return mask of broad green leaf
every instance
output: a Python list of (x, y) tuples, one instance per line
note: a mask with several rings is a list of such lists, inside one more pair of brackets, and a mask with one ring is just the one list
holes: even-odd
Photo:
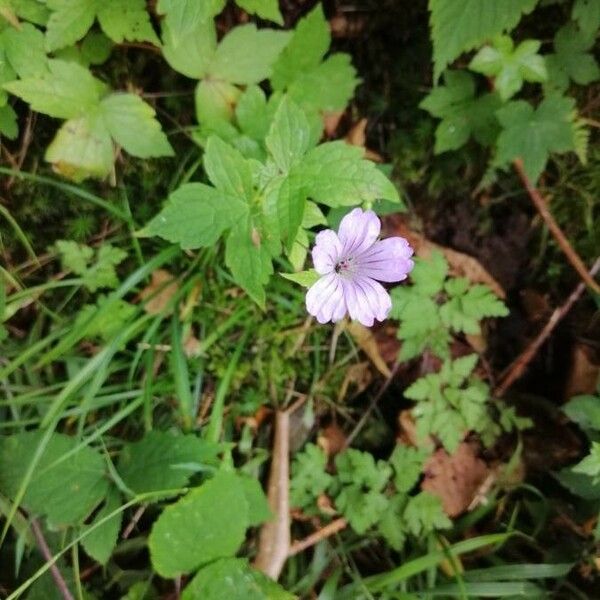
[(510, 37), (506, 36), (499, 36), (492, 46), (486, 46), (480, 50), (470, 62), (469, 68), (474, 71), (495, 78), (494, 82), (495, 88), (504, 102), (520, 90), (524, 81), (537, 82), (547, 81), (547, 73), (544, 58), (538, 54), (541, 43), (536, 40), (525, 40), (515, 48)]
[[(95, 560), (103, 565), (107, 563), (116, 545), (122, 519), (122, 512), (119, 512), (105, 522), (89, 532), (82, 540), (82, 545), (86, 553)], [(84, 533), (93, 526), (107, 517), (121, 506), (121, 500), (120, 495), (115, 489), (111, 489), (107, 494), (104, 505), (101, 510), (97, 513), (90, 525), (83, 528)]]
[(177, 489), (186, 485), (190, 477), (208, 464), (214, 464), (219, 451), (218, 447), (194, 435), (176, 435), (156, 430), (147, 433), (140, 441), (127, 444), (121, 452), (117, 466), (119, 475), (128, 488), (138, 494), (156, 491)]
[[(77, 439), (54, 432), (50, 438), (35, 469), (22, 502), (23, 508), (34, 515), (45, 515), (53, 526), (61, 526), (81, 523), (101, 501), (108, 489), (108, 480), (105, 475), (105, 461), (99, 453), (86, 446), (80, 446)], [(10, 498), (14, 498), (36, 451), (43, 438), (44, 432), (32, 431), (0, 438), (0, 492)]]
[(250, 567), (246, 559), (223, 558), (201, 569), (183, 591), (182, 600), (294, 600), (295, 596), (287, 592), (274, 581), (270, 579), (261, 572)]
[(588, 500), (600, 500), (600, 481), (596, 480), (588, 475), (574, 471), (573, 467), (568, 467), (563, 469), (559, 472), (554, 474), (557, 480), (574, 494)]
[(278, 31), (267, 29), (258, 30), (254, 24), (246, 24), (232, 29), (219, 44), (209, 68), (209, 75), (236, 84), (246, 85), (260, 82), (270, 76), (274, 62), (288, 41), (290, 36), (289, 32)]
[(103, 32), (116, 43), (120, 43), (125, 40), (132, 41), (144, 41), (159, 44), (158, 38), (152, 26), (146, 6), (146, 0), (102, 0), (97, 6), (97, 16)]
[(282, 181), (278, 191), (277, 202), (277, 219), (279, 236), (285, 244), (286, 252), (290, 253), (302, 222), (306, 203), (306, 193), (301, 176), (293, 172)]
[(238, 197), (249, 202), (253, 195), (253, 186), (252, 175), (249, 164), (239, 151), (216, 136), (211, 136), (207, 142), (203, 161), (206, 172), (212, 184), (219, 190), (226, 194)]
[(50, 116), (65, 119), (86, 115), (98, 105), (104, 86), (100, 81), (94, 78), (88, 70), (74, 63), (57, 60), (48, 61), (49, 72), (41, 76), (30, 77), (3, 85), (5, 89), (29, 103), (32, 109)]
[(308, 270), (295, 273), (280, 273), (281, 276), (302, 286), (303, 287), (308, 288), (318, 281), (321, 276), (313, 269)]
[(600, 399), (598, 396), (586, 395), (579, 395), (570, 399), (562, 408), (563, 411), (571, 421), (576, 422), (584, 431), (600, 431)]
[(234, 108), (241, 92), (237, 87), (227, 82), (208, 78), (200, 81), (196, 87), (195, 98), (196, 114), (198, 122), (209, 129), (218, 127), (223, 122), (230, 122), (233, 118), (234, 112)]
[(309, 243), (308, 235), (305, 229), (299, 228), (292, 243), (291, 248), (287, 253), (290, 262), (294, 270), (299, 271), (303, 269), (308, 255)]
[(333, 112), (343, 110), (351, 99), (360, 80), (356, 77), (356, 71), (351, 62), (351, 58), (348, 54), (336, 53), (329, 57), (321, 64), (312, 70), (298, 76), (288, 87), (288, 93), (301, 107), (327, 112)]
[(8, 104), (0, 107), (0, 136), (4, 136), (10, 139), (15, 139), (18, 135), (17, 115), (12, 107)]
[(245, 134), (258, 141), (263, 141), (267, 134), (271, 123), (272, 115), (263, 90), (257, 85), (247, 86), (247, 88), (238, 99), (235, 109), (235, 117), (240, 128)]
[(197, 30), (197, 28), (210, 22), (212, 23), (212, 17), (220, 12), (225, 4), (225, 0), (158, 0), (157, 7), (157, 11), (165, 16), (165, 23), (172, 33), (172, 40), (175, 47), (184, 42), (184, 39)]
[(309, 201), (305, 204), (305, 209), (302, 222), (302, 227), (309, 229), (321, 225), (327, 225), (328, 223), (327, 219), (318, 205), (313, 202)]
[(114, 93), (103, 99), (100, 105), (100, 110), (109, 131), (114, 140), (130, 154), (137, 157), (144, 158), (173, 155), (173, 150), (155, 117), (155, 110), (135, 94), (123, 93)]
[(382, 199), (400, 202), (397, 190), (391, 181), (371, 161), (363, 159), (363, 149), (339, 141), (322, 144), (308, 152), (297, 169), (298, 176), (304, 182), (307, 195), (317, 202), (331, 206), (353, 206), (362, 201), (371, 201)]
[(419, 106), (441, 120), (436, 129), (435, 136), (436, 140), (434, 149), (437, 154), (462, 147), (472, 135), (480, 144), (489, 145), (494, 141), (498, 133), (499, 129), (495, 113), (502, 105), (501, 101), (497, 94), (485, 94), (475, 97), (475, 83), (473, 78), (469, 73), (462, 71), (447, 71), (444, 76), (445, 85), (434, 88)]
[(214, 244), (225, 230), (231, 227), (248, 213), (248, 205), (237, 197), (223, 192), (201, 183), (191, 183), (183, 185), (171, 194), (166, 204), (162, 210), (144, 229), (144, 233), (151, 235), (157, 235), (172, 242), (180, 244), (183, 249), (189, 249), (210, 246)]
[(114, 152), (110, 134), (103, 120), (96, 110), (91, 109), (88, 115), (68, 120), (63, 124), (46, 150), (45, 159), (53, 165), (54, 170), (77, 183), (89, 177), (104, 178), (113, 170)]
[(512, 30), (520, 21), (522, 14), (528, 14), (535, 6), (538, 0), (504, 0), (500, 2), (485, 0), (429, 0), (431, 35), (433, 45), (434, 77), (436, 81), (448, 64), (452, 63), (459, 55), (476, 47), (499, 34)]
[(521, 158), (526, 172), (532, 182), (536, 183), (546, 164), (551, 152), (562, 153), (575, 150), (575, 101), (571, 98), (552, 95), (544, 99), (536, 110), (527, 102), (520, 100), (511, 102), (496, 112), (503, 129), (498, 137), (496, 163), (500, 166), (506, 166), (514, 159)]
[(600, 26), (600, 3), (596, 0), (575, 0), (572, 9), (572, 17), (578, 24), (583, 34), (586, 36), (594, 35)]
[(199, 22), (185, 33), (177, 35), (167, 23), (163, 24), (162, 31), (163, 44), (162, 49), (164, 57), (172, 68), (190, 78), (199, 79), (205, 75), (212, 60), (217, 46), (215, 25), (212, 20), (208, 20)]
[[(45, 26), (48, 20), (50, 12), (40, 0), (8, 0), (8, 4), (12, 9), (17, 17), (35, 24)], [(4, 2), (0, 0), (0, 8)], [(4, 5), (6, 6), (7, 2), (5, 0)], [(0, 13), (0, 18), (3, 16)]]
[(600, 69), (594, 56), (590, 51), (594, 48), (595, 35), (584, 35), (574, 23), (568, 23), (557, 32), (554, 39), (554, 45), (555, 53), (547, 56), (546, 60), (550, 74), (547, 84), (547, 88), (563, 92), (568, 88), (570, 79), (580, 85), (586, 85), (600, 78)]
[(16, 73), (22, 78), (42, 76), (47, 72), (47, 66), (48, 60), (45, 53), (45, 47), (44, 36), (41, 31), (29, 23), (23, 23), (20, 30), (10, 27), (3, 31), (1, 35), (0, 41), (3, 42), (6, 58)]
[(47, 23), (46, 38), (46, 47), (48, 51), (53, 51), (73, 44), (84, 37), (94, 22), (96, 14), (97, 4), (96, 0), (47, 0), (47, 7), (53, 10)]
[(275, 90), (283, 90), (299, 76), (317, 67), (328, 50), (331, 38), (328, 24), (325, 18), (320, 2), (309, 14), (299, 21), (288, 44), (283, 50), (273, 67), (273, 73), (271, 77), (271, 83)]
[(246, 500), (248, 504), (248, 526), (255, 526), (260, 524), (273, 518), (268, 502), (259, 480), (246, 475), (239, 475), (239, 481), (242, 486)]
[(283, 18), (279, 6), (279, 0), (236, 0), (236, 4), (250, 14), (255, 14), (262, 19), (269, 20), (283, 26)]
[(234, 279), (250, 296), (261, 308), (265, 307), (266, 297), (264, 287), (273, 271), (271, 256), (268, 249), (261, 239), (261, 232), (250, 223), (244, 220), (239, 223), (232, 229), (227, 238), (226, 247), (225, 261), (232, 274)]
[(173, 504), (164, 509), (152, 528), (148, 541), (152, 564), (158, 574), (166, 578), (173, 578), (193, 571), (199, 567), (216, 559), (233, 556), (243, 541), (248, 524), (248, 504), (245, 498), (243, 486), (236, 474), (219, 472), (214, 477)]
[(84, 66), (103, 64), (109, 57), (114, 44), (108, 37), (101, 32), (90, 32), (83, 40), (79, 47), (81, 61)]
[(594, 484), (600, 482), (600, 442), (592, 442), (592, 444), (589, 455), (587, 456), (580, 462), (572, 468), (573, 472), (579, 474), (587, 475), (591, 477)]
[(304, 112), (293, 102), (287, 98), (284, 98), (276, 111), (265, 141), (266, 146), (276, 164), (282, 172), (287, 173), (295, 163), (296, 164), (309, 148), (310, 140), (310, 128)]

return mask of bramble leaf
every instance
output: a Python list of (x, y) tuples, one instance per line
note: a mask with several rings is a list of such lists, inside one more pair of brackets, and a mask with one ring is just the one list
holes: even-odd
[(0, 45), (3, 45), (7, 60), (18, 76), (22, 78), (42, 76), (47, 72), (48, 66), (48, 59), (45, 52), (45, 47), (44, 36), (41, 31), (29, 23), (23, 23), (20, 30), (10, 27), (2, 31), (0, 38)]
[(255, 14), (262, 19), (269, 20), (283, 26), (283, 18), (280, 11), (278, 0), (236, 0), (237, 5), (250, 14)]
[(101, 27), (105, 34), (116, 43), (120, 43), (124, 41), (144, 41), (159, 44), (159, 40), (152, 26), (149, 15), (146, 9), (146, 0), (102, 0), (97, 7), (97, 17)]
[(239, 151), (216, 136), (211, 136), (207, 141), (204, 159), (204, 166), (211, 183), (219, 190), (226, 194), (234, 196), (242, 200), (251, 201), (253, 192), (253, 186), (252, 175), (248, 161), (243, 157)]
[[(103, 565), (107, 563), (117, 542), (118, 534), (121, 526), (122, 516), (121, 511), (102, 524), (89, 531), (82, 540), (82, 545), (86, 553), (95, 560)], [(90, 525), (83, 528), (83, 533), (107, 517), (121, 506), (121, 500), (120, 495), (115, 489), (111, 489), (107, 494), (104, 505), (101, 510), (97, 513)]]

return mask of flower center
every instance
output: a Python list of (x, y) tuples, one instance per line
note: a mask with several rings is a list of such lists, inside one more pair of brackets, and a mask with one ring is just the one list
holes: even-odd
[(353, 261), (352, 257), (347, 257), (349, 258), (344, 258), (337, 262), (335, 266), (335, 272), (342, 275), (349, 273), (352, 269), (353, 265)]

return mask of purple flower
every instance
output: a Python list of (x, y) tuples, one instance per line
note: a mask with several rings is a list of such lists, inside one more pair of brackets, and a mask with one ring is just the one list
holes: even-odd
[(306, 297), (306, 308), (321, 323), (340, 321), (347, 313), (354, 319), (366, 326), (372, 326), (375, 319), (382, 322), (387, 316), (391, 308), (391, 298), (380, 282), (397, 282), (405, 279), (414, 266), (412, 259), (413, 250), (403, 237), (393, 237), (378, 241), (381, 225), (380, 220), (373, 211), (356, 208), (343, 218), (337, 234), (332, 230), (321, 231), (317, 236), (312, 255), (315, 270), (321, 277), (308, 291)]

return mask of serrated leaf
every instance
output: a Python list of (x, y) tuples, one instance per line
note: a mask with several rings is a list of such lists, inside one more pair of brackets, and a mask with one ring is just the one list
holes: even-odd
[(443, 510), (441, 500), (429, 492), (424, 491), (410, 499), (403, 514), (408, 530), (417, 537), (438, 529), (445, 529), (451, 527), (452, 523)]
[(216, 561), (200, 570), (184, 590), (182, 596), (182, 600), (253, 600), (294, 600), (295, 596), (287, 592), (274, 581), (259, 571), (250, 567), (246, 559), (225, 558)]
[(152, 528), (148, 541), (152, 564), (157, 573), (166, 578), (173, 578), (193, 571), (199, 567), (216, 559), (234, 555), (244, 539), (248, 524), (248, 506), (242, 485), (234, 473), (218, 472), (214, 477), (173, 504), (164, 509)]
[(551, 152), (562, 153), (575, 150), (575, 129), (574, 125), (575, 109), (575, 99), (552, 95), (545, 98), (536, 110), (524, 100), (512, 101), (496, 112), (503, 129), (498, 137), (496, 163), (500, 166), (506, 166), (514, 159), (521, 158), (526, 172), (532, 182), (536, 183), (546, 164)]
[(500, 3), (487, 0), (429, 0), (431, 34), (433, 45), (434, 71), (434, 80), (437, 80), (447, 65), (454, 61), (460, 54), (476, 47), (488, 40), (515, 27), (523, 14), (528, 14), (535, 6), (538, 0), (505, 0)]
[(265, 307), (266, 297), (264, 287), (273, 271), (271, 256), (268, 249), (261, 239), (261, 235), (258, 229), (248, 222), (241, 221), (231, 230), (226, 242), (226, 248), (225, 261), (235, 280), (261, 308)]
[(488, 145), (494, 141), (499, 130), (495, 113), (501, 105), (501, 101), (497, 94), (485, 94), (475, 98), (475, 83), (473, 77), (468, 73), (461, 71), (447, 71), (444, 76), (445, 85), (434, 88), (419, 106), (434, 116), (442, 119), (436, 129), (436, 141), (434, 150), (436, 154), (457, 149), (464, 145), (472, 135), (481, 144)]
[(271, 21), (283, 26), (283, 18), (279, 6), (278, 0), (236, 0), (236, 4), (250, 14), (254, 14), (263, 19)]
[(105, 178), (113, 169), (114, 157), (113, 143), (104, 121), (96, 110), (90, 110), (88, 115), (68, 120), (63, 124), (46, 150), (45, 160), (52, 164), (55, 171), (67, 178), (79, 183), (88, 177)]
[(172, 33), (174, 46), (178, 46), (180, 42), (194, 32), (197, 28), (210, 22), (212, 26), (212, 17), (220, 12), (225, 4), (225, 0), (159, 0), (157, 4), (157, 11), (161, 14), (165, 15), (165, 23)]
[(46, 47), (48, 51), (52, 51), (69, 46), (82, 39), (91, 27), (95, 20), (97, 4), (95, 0), (47, 0), (47, 6), (53, 10), (47, 23), (46, 38)]
[(147, 226), (144, 230), (146, 234), (159, 236), (172, 242), (180, 244), (183, 249), (190, 249), (209, 246), (213, 245), (225, 230), (231, 227), (248, 213), (248, 205), (237, 197), (223, 192), (201, 183), (191, 183), (183, 185), (170, 195), (166, 204), (162, 210)]
[(124, 41), (144, 41), (156, 44), (160, 43), (151, 23), (149, 14), (146, 9), (146, 0), (102, 0), (97, 6), (97, 18), (104, 33), (116, 43), (120, 43)]
[(330, 206), (352, 206), (362, 201), (371, 201), (383, 199), (400, 202), (398, 193), (392, 182), (379, 170), (373, 162), (363, 159), (363, 150), (340, 141), (323, 143), (308, 152), (298, 167), (297, 175), (304, 183), (307, 195), (318, 202)]
[[(208, 70), (209, 75), (236, 84), (247, 85), (257, 83), (269, 77), (275, 60), (288, 41), (290, 36), (289, 32), (278, 31), (266, 29), (258, 30), (254, 24), (246, 24), (232, 29), (223, 39), (218, 46)], [(249, 48), (254, 49), (249, 52)]]
[(240, 475), (239, 480), (243, 489), (245, 498), (248, 504), (248, 522), (249, 526), (255, 526), (260, 524), (273, 518), (273, 514), (270, 509), (268, 501), (260, 483), (257, 479), (248, 476)]
[(165, 432), (154, 430), (147, 433), (140, 441), (127, 444), (121, 452), (117, 467), (119, 475), (128, 488), (138, 494), (156, 491), (177, 489), (186, 485), (190, 477), (208, 464), (214, 464), (219, 451), (219, 447), (194, 435), (175, 435)]
[(442, 290), (448, 273), (448, 264), (442, 252), (436, 250), (432, 252), (428, 259), (420, 258), (415, 258), (415, 266), (410, 275), (412, 281), (416, 289), (421, 295), (432, 296), (436, 294)]
[(208, 78), (200, 81), (196, 88), (195, 97), (196, 114), (198, 122), (209, 130), (213, 130), (217, 131), (223, 122), (227, 123), (233, 119), (234, 113), (234, 108), (241, 92), (237, 87), (227, 82)]
[(382, 515), (377, 525), (378, 530), (392, 548), (398, 551), (402, 550), (405, 542), (407, 533), (404, 524), (402, 515), (407, 501), (406, 497), (402, 495), (394, 495), (390, 500), (386, 509)]
[(247, 88), (238, 99), (235, 109), (235, 116), (240, 129), (247, 135), (254, 139), (262, 142), (265, 138), (268, 132), (272, 118), (265, 94), (261, 88), (257, 85), (247, 86)]
[(48, 60), (49, 73), (40, 76), (30, 77), (3, 85), (5, 89), (29, 103), (32, 109), (50, 116), (65, 119), (82, 116), (91, 111), (98, 105), (104, 86), (100, 81), (94, 78), (88, 70), (74, 63), (58, 60)]
[(280, 273), (281, 276), (300, 285), (305, 288), (308, 288), (318, 281), (321, 276), (313, 269), (309, 269), (309, 270), (297, 272), (298, 273)]
[(372, 526), (378, 522), (388, 507), (389, 501), (386, 496), (379, 492), (372, 490), (365, 492), (357, 486), (352, 485), (343, 488), (336, 498), (336, 508), (342, 513), (356, 533), (363, 534)]
[(302, 452), (296, 454), (292, 464), (290, 486), (290, 502), (292, 507), (299, 508), (306, 508), (313, 504), (320, 494), (324, 493), (331, 483), (332, 479), (331, 475), (327, 473), (326, 469), (327, 465), (327, 457), (321, 448), (313, 444), (307, 444), (305, 448)]
[[(105, 476), (105, 462), (101, 455), (87, 446), (80, 446), (77, 439), (65, 435), (53, 433), (47, 443), (35, 469), (21, 504), (26, 510), (35, 515), (45, 515), (54, 526), (61, 526), (81, 523), (101, 501), (108, 489), (108, 480)], [(15, 434), (0, 439), (0, 491), (9, 498), (14, 498), (17, 492), (34, 455), (45, 434), (42, 430)]]
[(13, 108), (8, 104), (0, 107), (0, 136), (4, 136), (12, 140), (18, 136), (18, 131), (17, 116)]
[(586, 36), (594, 35), (600, 26), (600, 4), (595, 0), (575, 0), (572, 9), (572, 18), (578, 23), (582, 33)]
[(127, 324), (129, 324), (138, 311), (137, 307), (123, 300), (112, 301), (110, 311), (101, 312), (99, 317), (95, 317), (90, 323), (90, 319), (110, 300), (104, 295), (100, 295), (96, 304), (87, 304), (82, 306), (75, 320), (74, 329), (81, 329), (83, 337), (90, 338), (100, 338), (106, 341), (112, 340)]
[(394, 483), (397, 491), (406, 493), (412, 490), (420, 478), (427, 454), (424, 450), (398, 444), (394, 449), (390, 457), (389, 461), (394, 471)]
[(86, 533), (81, 543), (86, 553), (92, 558), (103, 565), (107, 563), (116, 544), (122, 520), (122, 512), (118, 513), (102, 524), (96, 527), (87, 533), (88, 530), (121, 507), (121, 499), (119, 494), (115, 489), (111, 489), (107, 494), (104, 505), (101, 510), (97, 513), (90, 525), (84, 527), (82, 533)]
[(3, 44), (6, 58), (16, 73), (20, 78), (43, 76), (47, 71), (47, 66), (48, 60), (45, 51), (45, 45), (44, 36), (41, 31), (29, 23), (23, 23), (19, 30), (9, 27), (3, 31), (0, 38)]
[(299, 21), (288, 44), (283, 50), (273, 67), (273, 73), (271, 77), (271, 84), (275, 90), (283, 90), (297, 78), (304, 73), (317, 67), (328, 50), (331, 38), (328, 24), (325, 18), (321, 4), (317, 4), (311, 12)]
[(211, 136), (206, 143), (206, 149), (204, 157), (204, 166), (211, 183), (218, 189), (229, 195), (250, 201), (253, 195), (253, 186), (252, 175), (249, 164), (239, 151), (216, 136)]
[(173, 150), (155, 117), (155, 110), (135, 94), (123, 93), (114, 93), (103, 99), (100, 105), (100, 110), (107, 127), (113, 139), (129, 153), (136, 157), (145, 158), (173, 155)]
[(575, 422), (585, 431), (600, 431), (600, 397), (589, 395), (579, 395), (570, 399), (562, 408), (563, 411), (571, 421)]

